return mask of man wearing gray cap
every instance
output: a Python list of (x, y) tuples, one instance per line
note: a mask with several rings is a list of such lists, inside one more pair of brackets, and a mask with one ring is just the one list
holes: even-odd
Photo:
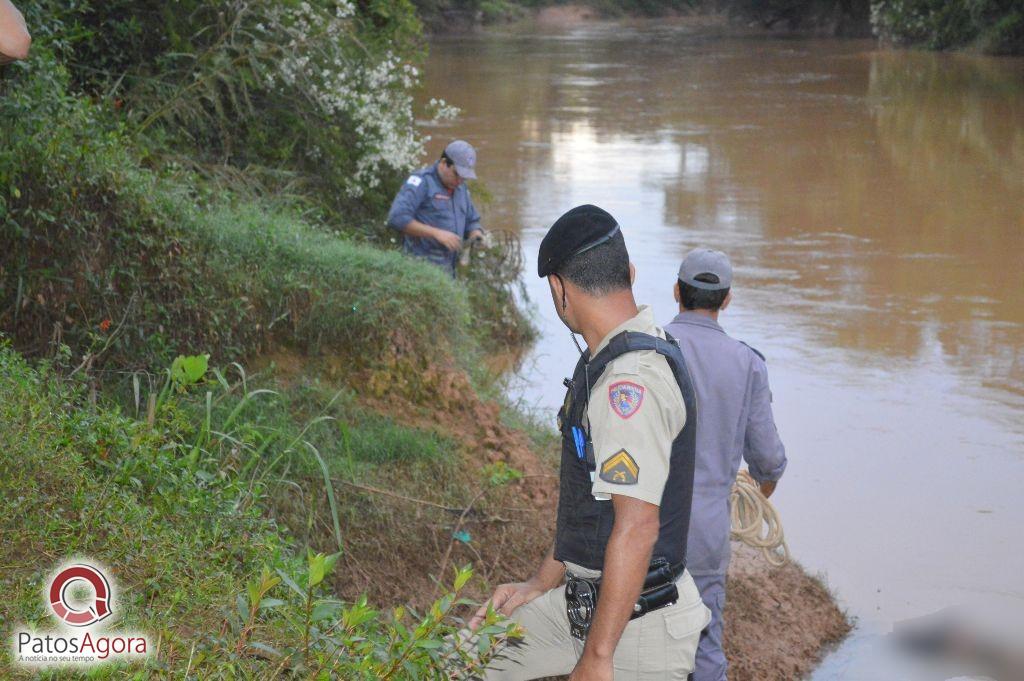
[(463, 180), (476, 179), (475, 169), (476, 151), (467, 141), (455, 140), (448, 145), (437, 162), (410, 175), (400, 189), (393, 202), (388, 215), (388, 226), (404, 234), (404, 252), (423, 258), (444, 268), (453, 276), (459, 253), (465, 241), (481, 239), (483, 235), (478, 212), (473, 204)]
[(722, 647), (722, 613), (725, 602), (726, 573), (730, 557), (730, 515), (728, 500), (742, 458), (746, 461), (750, 474), (758, 481), (765, 496), (771, 495), (788, 462), (774, 422), (765, 361), (760, 352), (728, 336), (718, 322), (719, 313), (731, 303), (732, 266), (724, 253), (700, 247), (687, 254), (680, 268), (674, 292), (680, 313), (664, 328), (677, 342), (689, 368), (699, 407), (692, 509), (688, 534), (687, 563), (705, 603), (712, 612), (712, 620), (700, 638), (692, 681), (724, 681), (728, 665)]

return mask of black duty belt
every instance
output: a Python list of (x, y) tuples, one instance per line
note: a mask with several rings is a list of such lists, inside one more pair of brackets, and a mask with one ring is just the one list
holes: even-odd
[[(652, 561), (642, 589), (630, 619), (636, 619), (650, 612), (672, 605), (678, 601), (678, 592), (675, 581), (683, 574), (686, 565), (681, 562), (671, 566), (665, 559), (658, 558)], [(570, 573), (566, 585), (566, 607), (572, 636), (580, 640), (585, 640), (591, 624), (598, 600), (601, 578), (586, 578), (577, 576)]]

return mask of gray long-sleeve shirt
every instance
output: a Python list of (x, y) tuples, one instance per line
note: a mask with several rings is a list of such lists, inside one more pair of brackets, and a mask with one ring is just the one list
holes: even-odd
[(697, 399), (697, 452), (692, 510), (688, 537), (687, 566), (692, 575), (725, 574), (730, 558), (728, 497), (742, 459), (746, 461), (750, 473), (757, 481), (778, 480), (786, 468), (787, 458), (773, 419), (770, 392), (765, 361), (755, 350), (728, 336), (719, 324), (705, 315), (689, 311), (679, 314), (663, 328), (677, 340), (690, 372)]
[[(460, 184), (452, 193), (442, 184), (436, 164), (412, 173), (402, 186), (394, 199), (388, 215), (388, 226), (400, 232), (413, 219), (428, 225), (454, 233), (464, 240), (472, 231), (480, 229), (480, 216), (473, 204), (465, 184)], [(459, 253), (450, 251), (433, 239), (405, 235), (403, 244), (405, 252), (424, 258), (447, 269), (453, 274)]]

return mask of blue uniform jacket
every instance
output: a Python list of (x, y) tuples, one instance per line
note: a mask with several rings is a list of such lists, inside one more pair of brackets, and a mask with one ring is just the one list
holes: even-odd
[[(436, 164), (417, 171), (409, 176), (394, 199), (388, 215), (388, 225), (399, 232), (413, 219), (428, 225), (452, 232), (464, 239), (472, 231), (480, 229), (480, 217), (470, 198), (469, 192), (465, 184), (460, 184), (451, 195), (443, 185)], [(437, 242), (427, 238), (404, 236), (404, 248), (405, 252), (424, 258), (447, 269), (453, 274), (459, 253), (449, 251)]]
[(766, 363), (756, 351), (727, 335), (720, 325), (706, 316), (692, 312), (682, 312), (663, 328), (676, 339), (687, 364), (697, 398), (698, 416), (695, 475), (687, 554), (687, 566), (693, 576), (725, 574), (730, 558), (730, 519), (728, 498), (742, 459), (746, 461), (750, 473), (756, 481), (778, 480), (786, 469), (787, 458), (773, 418)]

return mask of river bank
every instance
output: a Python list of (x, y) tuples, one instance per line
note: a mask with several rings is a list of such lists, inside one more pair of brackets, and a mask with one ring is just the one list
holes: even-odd
[[(726, 610), (725, 646), (730, 663), (730, 678), (740, 681), (794, 681), (810, 674), (824, 656), (849, 633), (852, 624), (822, 579), (811, 575), (796, 562), (777, 568), (768, 564), (759, 552), (734, 542)], [(401, 422), (422, 427), (430, 424), (461, 441), (474, 460), (511, 466), (524, 472), (523, 478), (509, 485), (509, 503), (518, 507), (520, 527), (503, 527), (500, 534), (488, 529), (480, 545), (457, 545), (454, 557), (482, 565), (487, 582), (519, 581), (530, 575), (540, 557), (551, 545), (557, 500), (557, 446), (546, 426), (539, 425), (541, 440), (524, 438), (522, 431), (502, 425), (496, 403), (466, 401), (459, 377), (453, 376), (446, 380), (447, 389), (440, 390), (432, 410), (417, 409), (391, 401), (373, 404)], [(402, 559), (377, 561), (395, 576), (382, 582), (402, 584), (405, 592), (380, 592), (381, 598), (407, 596), (409, 587), (420, 594), (429, 591), (429, 579), (410, 578), (409, 568), (424, 562), (431, 553), (431, 545), (414, 541), (399, 552)], [(369, 550), (363, 555), (395, 555), (392, 541), (359, 531)], [(358, 587), (377, 593), (381, 585), (366, 581)], [(428, 574), (429, 562), (411, 574)], [(485, 599), (486, 591), (476, 595)]]
[(778, 16), (737, 14), (719, 6), (686, 5), (682, 6), (667, 5), (650, 11), (635, 7), (623, 9), (611, 4), (568, 3), (531, 6), (519, 6), (510, 2), (504, 12), (491, 14), (478, 10), (452, 10), (436, 16), (425, 15), (424, 20), (430, 34), (441, 36), (495, 30), (547, 31), (568, 29), (598, 22), (626, 23), (650, 20), (653, 13), (662, 21), (668, 21), (715, 33), (744, 31), (755, 35), (796, 37), (835, 36), (858, 38), (871, 37), (872, 31), (866, 12), (847, 12), (837, 5), (818, 7), (805, 13)]
[(888, 0), (835, 0), (770, 3), (753, 3), (740, 0), (679, 3), (672, 0), (596, 0), (563, 4), (521, 3), (514, 0), (482, 0), (448, 6), (443, 0), (419, 0), (420, 17), (430, 32), (439, 35), (471, 32), (485, 27), (498, 30), (518, 26), (523, 30), (573, 27), (595, 21), (631, 21), (655, 18), (661, 21), (673, 21), (713, 29), (745, 30), (760, 35), (792, 38), (829, 37), (876, 39), (879, 47), (913, 47), (941, 51), (958, 51), (997, 55), (1024, 55), (1024, 10), (999, 0), (955, 0), (940, 8), (922, 0), (895, 2)]
[[(271, 676), (284, 667), (310, 677), (340, 649), (387, 661), (415, 618), (400, 602), (425, 613), (452, 584), (455, 565), (477, 567), (459, 595), (481, 598), (497, 582), (523, 577), (550, 543), (555, 468), (550, 416), (561, 399), (558, 381), (576, 352), (545, 305), (533, 316), (542, 339), (528, 352), (520, 378), (545, 386), (525, 391), (487, 368), (487, 359), (534, 336), (520, 307), (509, 303), (519, 283), (487, 277), (487, 264), (454, 280), (395, 251), (379, 215), (406, 167), (440, 153), (417, 146), (410, 97), (416, 69), (388, 46), (414, 50), (418, 27), (407, 5), (362, 7), (366, 20), (348, 21), (331, 2), (302, 10), (334, 31), (314, 35), (312, 80), (295, 80), (295, 62), (277, 59), (301, 30), (267, 6), (196, 2), (196, 11), (136, 16), (116, 2), (54, 11), (31, 7), (34, 26), (50, 18), (30, 61), (4, 73), (1, 177), (0, 328), (14, 349), (0, 348), (0, 525), (4, 623), (53, 624), (40, 595), (48, 570), (72, 551), (103, 560), (118, 582), (120, 625), (151, 632), (161, 647), (144, 669), (116, 666), (108, 676)], [(609, 24), (572, 18), (571, 31), (487, 36), (434, 46), (423, 92), (465, 107), (456, 127), (429, 118), (435, 138), (466, 137), (479, 145), (481, 174), (495, 199), (483, 209), (486, 227), (520, 234), (528, 264), (544, 228), (566, 206), (602, 198), (626, 226), (641, 297), (667, 322), (674, 271), (686, 247), (710, 243), (733, 253), (739, 283), (726, 325), (769, 356), (779, 425), (794, 462), (776, 497), (796, 554), (837, 588), (855, 615), (888, 622), (981, 590), (1019, 597), (1017, 555), (1005, 540), (1023, 521), (1018, 500), (1021, 315), (1019, 254), (1021, 250), (1021, 71), (1013, 60), (878, 51), (873, 42), (800, 41), (711, 34), (671, 22)], [(735, 567), (729, 638), (738, 673), (790, 679), (843, 630), (841, 614), (825, 590), (803, 572), (777, 573), (740, 558)], [(64, 19), (92, 27), (114, 21), (133, 42), (86, 30), (66, 37)], [(340, 102), (322, 95), (349, 81), (363, 94)], [(968, 585), (951, 546), (977, 556)], [(363, 622), (350, 637), (335, 637), (345, 613)], [(525, 277), (526, 298), (547, 302), (540, 280)]]

